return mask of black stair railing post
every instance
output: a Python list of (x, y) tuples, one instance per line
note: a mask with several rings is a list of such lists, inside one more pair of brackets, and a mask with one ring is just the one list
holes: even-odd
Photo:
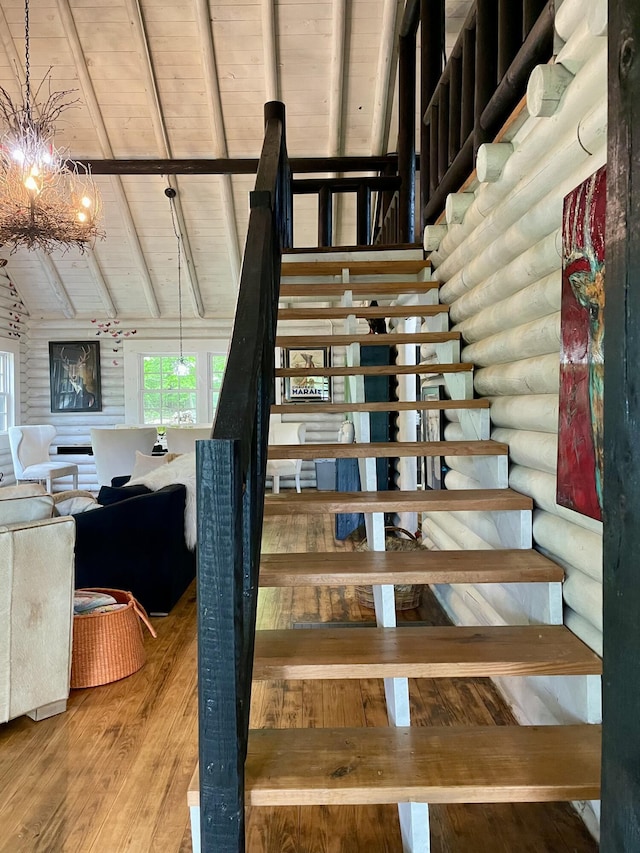
[(498, 43), (497, 66), (497, 77), (496, 84), (500, 82), (507, 72), (523, 41), (522, 32), (523, 25), (522, 18), (522, 0), (498, 0)]
[(357, 214), (356, 218), (357, 232), (357, 245), (362, 246), (371, 244), (371, 191), (368, 185), (363, 182), (357, 187)]
[(445, 0), (421, 0), (420, 5), (421, 44), (420, 65), (420, 114), (421, 118), (420, 139), (420, 229), (424, 227), (424, 209), (430, 196), (432, 179), (431, 174), (431, 131), (426, 114), (427, 108), (435, 91), (442, 72), (445, 46), (444, 41)]
[(449, 82), (441, 82), (439, 109), (438, 155), (438, 183), (441, 183), (447, 171), (450, 164), (449, 155), (449, 119), (450, 101), (449, 96), (450, 86)]
[(399, 40), (399, 108), (398, 151), (398, 171), (401, 181), (399, 196), (399, 243), (413, 243), (415, 239), (415, 183), (416, 179), (415, 134), (416, 88), (416, 36), (414, 30), (406, 35), (401, 35)]
[(265, 137), (256, 178), (256, 188), (250, 195), (250, 214), (233, 333), (211, 440), (197, 442), (196, 467), (198, 518), (197, 556), (200, 819), (202, 853), (244, 853), (244, 765), (247, 753), (260, 546), (263, 514), (269, 414), (274, 394), (274, 348), (282, 246), (286, 246), (291, 237), (291, 186), (284, 134), (284, 106), (276, 101), (265, 105)]
[(498, 9), (498, 0), (477, 0), (476, 23), (475, 92), (474, 117), (474, 158), (480, 145), (489, 141), (489, 134), (482, 128), (481, 116), (497, 85)]
[(430, 187), (427, 202), (435, 192), (439, 184), (438, 175), (438, 150), (439, 128), (439, 106), (436, 102), (432, 106), (429, 112), (430, 119), (429, 123), (430, 143), (429, 153), (430, 173)]
[(332, 230), (333, 218), (332, 203), (333, 199), (331, 190), (328, 184), (319, 189), (318, 198), (318, 246), (323, 247), (328, 247), (332, 245)]
[(453, 162), (459, 151), (461, 146), (461, 138), (460, 134), (461, 130), (462, 94), (462, 66), (461, 57), (451, 56), (451, 65), (449, 89), (449, 121), (448, 144), (448, 157), (449, 163)]
[(462, 84), (461, 125), (460, 139), (462, 146), (473, 131), (474, 123), (475, 66), (476, 48), (475, 25), (471, 28), (465, 27), (463, 32), (462, 53)]

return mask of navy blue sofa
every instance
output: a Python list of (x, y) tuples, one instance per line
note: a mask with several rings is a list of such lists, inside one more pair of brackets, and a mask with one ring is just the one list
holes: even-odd
[(186, 547), (184, 532), (186, 489), (183, 484), (173, 484), (153, 492), (142, 485), (102, 487), (98, 496), (99, 509), (90, 510), (76, 515), (75, 587), (107, 587), (130, 591), (150, 614), (168, 614), (196, 575), (196, 555)]

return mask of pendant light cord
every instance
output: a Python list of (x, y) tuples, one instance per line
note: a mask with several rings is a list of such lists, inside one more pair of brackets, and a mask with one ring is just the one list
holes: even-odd
[(183, 332), (182, 309), (182, 290), (181, 271), (182, 267), (181, 260), (181, 237), (178, 229), (175, 211), (175, 198), (169, 195), (172, 224), (177, 243), (177, 270), (178, 290), (179, 330), (179, 362), (183, 364)]
[(30, 63), (29, 20), (29, 0), (25, 0), (25, 108), (26, 116), (30, 121), (31, 117), (31, 99), (30, 76)]

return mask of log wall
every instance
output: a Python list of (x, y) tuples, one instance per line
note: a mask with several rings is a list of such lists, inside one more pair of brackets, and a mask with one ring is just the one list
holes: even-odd
[[(437, 250), (431, 254), (435, 276), (441, 283), (441, 300), (451, 305), (452, 327), (463, 333), (462, 360), (476, 363), (475, 392), (492, 400), (492, 438), (510, 444), (510, 486), (535, 499), (533, 530), (535, 547), (565, 567), (564, 622), (593, 649), (602, 653), (602, 524), (556, 504), (562, 231), (563, 197), (606, 162), (607, 74), (607, 34), (593, 34), (588, 23), (602, 16), (601, 0), (564, 0), (557, 17), (559, 57), (573, 76), (554, 115), (534, 118), (528, 114), (511, 140), (514, 150), (497, 182), (471, 185), (475, 197), (461, 224), (450, 225)], [(599, 714), (599, 692), (586, 679), (505, 679), (500, 684), (524, 723), (538, 723), (590, 718)], [(493, 622), (515, 617), (522, 622), (535, 621), (536, 593), (520, 588), (515, 596), (505, 589), (451, 586), (438, 588), (439, 599), (456, 621)], [(424, 531), (433, 548), (492, 548), (500, 544), (494, 527), (479, 514), (439, 514), (427, 518)], [(452, 489), (475, 485), (470, 461), (450, 457), (446, 486)], [(447, 428), (447, 437), (458, 437), (459, 425), (452, 422)]]
[[(101, 360), (102, 411), (89, 413), (52, 413), (50, 409), (49, 359), (48, 346), (51, 340), (96, 340), (96, 327), (88, 320), (36, 320), (26, 317), (21, 327), (21, 408), (20, 421), (25, 424), (52, 423), (58, 431), (53, 444), (90, 444), (91, 427), (108, 427), (125, 421), (124, 356), (122, 346), (114, 353), (111, 338), (100, 336)], [(165, 339), (168, 344), (168, 352), (174, 348), (178, 337), (178, 322), (164, 318), (161, 322), (145, 320), (122, 320), (121, 327), (136, 329), (136, 341)], [(335, 442), (342, 416), (331, 415), (286, 415), (281, 418), (286, 421), (303, 421), (307, 423), (307, 443)], [(198, 320), (185, 320), (183, 326), (184, 347), (187, 352), (189, 339), (229, 339), (230, 323)], [(79, 488), (96, 491), (98, 486), (93, 456), (77, 454), (65, 457), (79, 466)], [(0, 469), (4, 474), (3, 485), (14, 482), (12, 465), (7, 436), (0, 436)], [(303, 486), (316, 487), (314, 461), (303, 462), (301, 481)], [(344, 378), (333, 377), (333, 400), (344, 400)], [(2, 303), (6, 287), (0, 275), (0, 350), (2, 338), (12, 339), (2, 325)], [(344, 365), (344, 347), (332, 349), (332, 358), (335, 365)], [(283, 478), (281, 488), (294, 487), (294, 481)], [(63, 482), (54, 485), (57, 491), (65, 487)]]
[[(25, 424), (50, 423), (58, 429), (53, 445), (90, 444), (90, 431), (92, 427), (108, 427), (125, 421), (124, 358), (122, 346), (115, 352), (111, 337), (96, 337), (96, 327), (88, 320), (44, 320), (30, 319), (25, 325), (25, 332), (21, 340), (24, 347), (21, 363), (21, 422)], [(86, 412), (52, 413), (50, 406), (49, 361), (49, 341), (73, 340), (100, 341), (102, 412)], [(178, 333), (178, 322), (166, 319), (160, 322), (147, 320), (122, 320), (122, 329), (136, 328), (136, 340), (167, 340), (169, 351), (175, 349)], [(188, 320), (182, 325), (186, 352), (189, 339), (228, 339), (231, 325), (227, 322)], [(77, 463), (79, 470), (79, 488), (97, 491), (98, 485), (93, 456), (77, 454), (64, 457), (68, 461)], [(13, 481), (13, 471), (7, 443), (7, 466), (3, 450), (7, 439), (0, 436), (0, 469), (5, 471), (5, 484)], [(54, 485), (55, 490), (66, 488), (63, 481)]]

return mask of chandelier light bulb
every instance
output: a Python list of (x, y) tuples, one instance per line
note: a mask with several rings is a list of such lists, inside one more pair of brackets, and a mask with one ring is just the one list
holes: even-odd
[(81, 202), (82, 206), (86, 208), (90, 208), (92, 203), (92, 200), (88, 196), (84, 196), (81, 200)]
[(29, 175), (29, 176), (24, 182), (24, 186), (31, 192), (38, 192), (39, 188), (37, 183), (33, 175)]
[(17, 148), (12, 151), (12, 157), (15, 161), (19, 163), (23, 163), (25, 159), (25, 153), (21, 149)]
[(87, 215), (83, 211), (79, 211), (77, 215), (77, 218), (79, 222), (83, 223), (87, 221)]

